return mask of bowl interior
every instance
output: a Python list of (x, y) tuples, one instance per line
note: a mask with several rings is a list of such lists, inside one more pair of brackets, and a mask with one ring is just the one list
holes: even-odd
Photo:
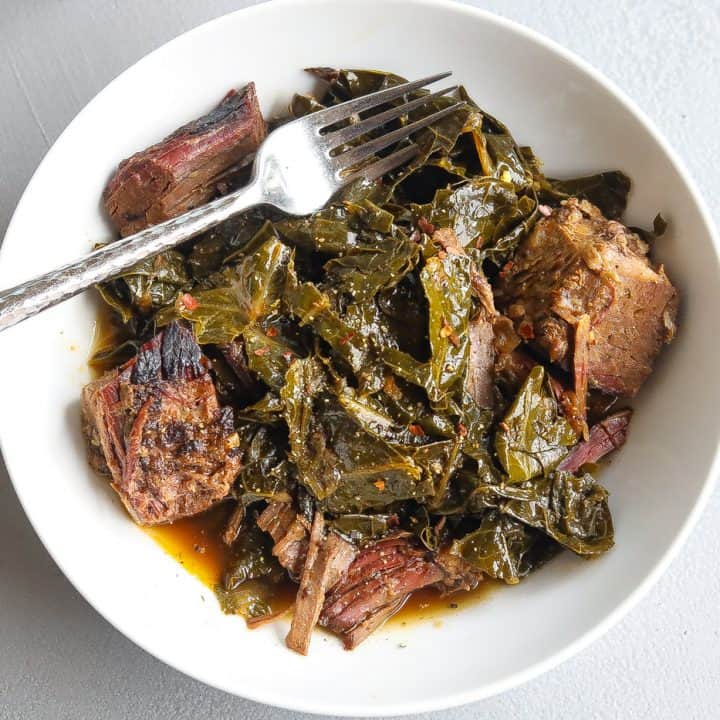
[(377, 67), (415, 78), (450, 68), (479, 104), (507, 123), (519, 142), (532, 145), (550, 174), (561, 176), (619, 167), (634, 179), (628, 222), (649, 225), (658, 210), (670, 220), (670, 231), (658, 242), (656, 255), (683, 293), (680, 333), (638, 399), (629, 444), (603, 473), (616, 523), (617, 548), (599, 560), (587, 562), (565, 555), (517, 587), (497, 591), (485, 602), (443, 618), (441, 628), (429, 623), (381, 631), (351, 654), (332, 638), (318, 634), (306, 659), (285, 650), (283, 622), (250, 632), (240, 618), (223, 616), (211, 594), (131, 523), (111, 490), (88, 470), (79, 427), (79, 392), (89, 376), (85, 364), (92, 338), (95, 302), (88, 293), (0, 335), (5, 371), (0, 375), (2, 447), (20, 500), (48, 550), (81, 593), (113, 624), (148, 651), (190, 675), (239, 695), (299, 710), (362, 715), (419, 712), (483, 697), (511, 686), (564, 658), (610, 624), (662, 569), (707, 495), (720, 424), (720, 384), (711, 382), (718, 359), (715, 312), (720, 303), (717, 256), (710, 226), (696, 196), (663, 144), (641, 118), (595, 74), (558, 49), (510, 23), (460, 5), (403, 0), (365, 2), (361, 12), (350, 0), (266, 4), (221, 18), (176, 39), (126, 71), (84, 109), (49, 152), (24, 194), (4, 242), (0, 276), (3, 287), (78, 256), (110, 234), (99, 208), (100, 191), (118, 161), (211, 107), (227, 89), (255, 79), (265, 114), (282, 109), (295, 89), (312, 87), (300, 68), (315, 65)]

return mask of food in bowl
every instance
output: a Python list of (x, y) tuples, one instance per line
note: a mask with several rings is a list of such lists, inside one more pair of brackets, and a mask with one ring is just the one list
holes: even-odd
[[(570, 180), (546, 178), (531, 148), (519, 147), (503, 123), (480, 110), (462, 88), (463, 108), (413, 137), (421, 152), (410, 164), (376, 182), (356, 181), (325, 209), (307, 218), (289, 218), (258, 207), (179, 248), (145, 261), (99, 289), (114, 317), (114, 337), (91, 360), (104, 374), (83, 390), (84, 427), (92, 466), (108, 477), (135, 522), (146, 527), (174, 523), (223, 505), (228, 519), (219, 533), (228, 548), (227, 565), (216, 591), (221, 607), (257, 625), (284, 613), (281, 588), (297, 583), (288, 647), (305, 654), (318, 623), (339, 635), (348, 649), (356, 646), (402, 607), (411, 593), (430, 586), (445, 594), (471, 590), (488, 577), (513, 585), (564, 549), (589, 558), (605, 553), (614, 543), (607, 492), (593, 475), (597, 463), (625, 442), (632, 411), (622, 404), (639, 391), (663, 345), (675, 336), (678, 294), (662, 267), (653, 265), (647, 255), (663, 224), (659, 216), (652, 232), (621, 224), (631, 181), (618, 170)], [(121, 236), (160, 222), (245, 182), (251, 157), (267, 130), (251, 85), (228, 94), (215, 110), (120, 164), (104, 195), (105, 208)], [(388, 72), (312, 69), (325, 87), (319, 98), (296, 94), (290, 104), (289, 119), (405, 80)], [(424, 113), (451, 101), (440, 96)]]

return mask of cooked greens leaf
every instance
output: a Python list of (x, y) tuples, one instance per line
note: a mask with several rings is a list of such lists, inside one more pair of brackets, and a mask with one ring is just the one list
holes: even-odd
[(118, 276), (125, 283), (130, 304), (142, 313), (148, 313), (172, 303), (179, 291), (189, 288), (190, 280), (185, 268), (185, 257), (177, 250), (167, 250), (153, 257), (143, 260)]
[(570, 424), (559, 412), (558, 406), (546, 380), (546, 372), (542, 365), (536, 365), (529, 374), (500, 425), (495, 438), (495, 449), (499, 460), (506, 472), (510, 483), (521, 483), (539, 475), (546, 474), (555, 469), (568, 452), (570, 447), (577, 442), (577, 436)]
[(285, 573), (272, 553), (272, 541), (255, 524), (244, 527), (240, 535), (233, 545), (233, 558), (224, 573), (222, 583), (214, 589), (223, 612), (230, 614), (238, 614), (249, 620), (271, 615), (276, 611), (276, 603), (281, 595), (281, 583)]
[(548, 187), (544, 191), (552, 200), (566, 199), (574, 196), (588, 200), (599, 208), (605, 216), (611, 219), (617, 219), (621, 217), (627, 206), (627, 200), (631, 186), (630, 178), (624, 173), (620, 171), (611, 171), (572, 179), (560, 180), (547, 178)]
[(443, 257), (437, 256), (429, 259), (421, 273), (421, 279), (429, 305), (429, 321), (428, 332), (431, 349), (430, 371), (432, 386), (431, 400), (438, 405), (446, 404), (445, 397), (461, 388), (465, 377), (469, 349), (468, 326), (472, 307), (470, 273), (470, 260), (466, 256), (447, 253)]
[(293, 481), (291, 468), (283, 451), (286, 441), (284, 432), (261, 425), (249, 424), (239, 430), (241, 441), (243, 446), (242, 467), (235, 484), (234, 495), (246, 505), (261, 499), (284, 501), (290, 501)]
[(452, 227), (462, 247), (491, 245), (501, 238), (519, 222), (526, 218), (533, 208), (526, 206), (527, 196), (519, 198), (513, 185), (493, 178), (476, 178), (453, 189), (439, 190), (430, 206), (422, 210), (436, 227)]
[(225, 275), (228, 286), (178, 296), (173, 308), (166, 308), (157, 315), (156, 320), (159, 325), (164, 325), (180, 316), (191, 322), (199, 343), (228, 343), (262, 318), (278, 312), (293, 251), (276, 238), (270, 238), (257, 251), (245, 257), (231, 275)]
[(607, 491), (588, 474), (578, 477), (568, 473), (556, 472), (546, 477), (539, 477), (519, 485), (502, 484), (483, 488), (489, 506), (495, 505), (503, 513), (544, 532), (557, 542), (579, 555), (593, 555), (605, 552), (614, 545), (614, 534), (612, 520), (607, 501)]
[(174, 306), (166, 307), (156, 315), (156, 321), (159, 326), (168, 324), (179, 317), (188, 319), (192, 324), (195, 335), (201, 344), (212, 343), (229, 343), (241, 333), (245, 325), (245, 317), (239, 306), (236, 295), (232, 289), (228, 287), (198, 291), (188, 297), (181, 295), (176, 299)]
[(348, 251), (356, 246), (358, 242), (358, 233), (350, 226), (348, 210), (342, 206), (331, 206), (306, 218), (287, 218), (274, 224), (277, 232), (291, 244), (310, 250), (331, 254), (340, 254)]
[(341, 515), (331, 520), (327, 523), (335, 530), (352, 542), (361, 545), (375, 540), (385, 535), (398, 525), (397, 516), (377, 513), (371, 514), (356, 513)]
[(245, 327), (242, 333), (247, 353), (248, 367), (271, 388), (279, 391), (285, 383), (285, 374), (291, 362), (296, 358), (304, 355), (303, 349), (298, 340), (289, 334), (286, 322), (267, 323), (263, 326), (254, 323)]
[(355, 301), (361, 303), (374, 297), (381, 289), (394, 287), (415, 265), (419, 255), (419, 246), (411, 241), (399, 230), (393, 235), (375, 237), (372, 243), (357, 247), (341, 257), (332, 259), (325, 264), (325, 270), (328, 281), (336, 286), (337, 290), (349, 293)]
[(484, 514), (479, 527), (452, 544), (451, 553), (457, 555), (471, 565), (492, 578), (502, 580), (509, 584), (516, 584), (536, 566), (536, 558), (538, 547), (546, 544), (542, 534), (513, 518), (493, 511)]
[(315, 412), (315, 405), (326, 384), (325, 375), (319, 362), (313, 358), (295, 360), (288, 369), (285, 383), (280, 392), (280, 396), (284, 406), (284, 415), (288, 428), (290, 451), (290, 459), (297, 468), (299, 482), (303, 485), (319, 500), (324, 499), (337, 488), (341, 476), (332, 451), (328, 446), (327, 438)]
[(221, 268), (223, 264), (227, 263), (229, 257), (244, 249), (265, 222), (259, 210), (253, 210), (229, 219), (208, 231), (195, 241), (187, 257), (187, 266), (192, 276), (197, 280), (201, 280), (210, 276)]

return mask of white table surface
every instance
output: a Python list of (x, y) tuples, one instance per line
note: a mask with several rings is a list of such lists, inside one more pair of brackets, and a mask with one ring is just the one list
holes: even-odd
[[(0, 720), (139, 718), (165, 720), (310, 718), (232, 697), (183, 676), (142, 651), (117, 632), (84, 601), (54, 565), (24, 517), (4, 469), (0, 467)], [(720, 718), (720, 495), (716, 492), (688, 543), (665, 576), (635, 610), (604, 637), (569, 662), (518, 689), (474, 705), (424, 716), (428, 720), (469, 720), (473, 718)], [(0, 237), (4, 232), (14, 207), (39, 160), (77, 111), (119, 72), (162, 43), (205, 20), (252, 3), (239, 0), (1, 0), (0, 5)], [(654, 119), (689, 166), (717, 219), (720, 214), (720, 0), (545, 0), (490, 0), (472, 2), (531, 26), (583, 56), (622, 87)]]

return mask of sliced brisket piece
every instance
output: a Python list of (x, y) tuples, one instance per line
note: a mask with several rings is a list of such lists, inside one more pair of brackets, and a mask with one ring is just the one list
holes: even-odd
[(494, 332), (492, 323), (482, 309), (470, 322), (468, 329), (469, 345), (468, 366), (466, 382), (466, 390), (478, 406), (484, 408), (492, 408), (494, 403), (494, 367), (495, 363)]
[(83, 427), (89, 443), (91, 464), (97, 468), (101, 456), (112, 484), (135, 521), (141, 524), (164, 523), (201, 512), (226, 496), (239, 470), (238, 435), (234, 432), (232, 409), (219, 406), (207, 364), (190, 329), (174, 322), (144, 345), (134, 359), (84, 387), (82, 395)]
[(400, 609), (410, 594), (418, 589), (431, 585), (437, 585), (441, 590), (448, 591), (475, 586), (480, 578), (477, 573), (472, 573), (457, 563), (444, 563), (424, 548), (411, 535), (399, 533), (374, 543), (363, 549), (350, 566), (345, 576), (328, 593), (320, 618), (320, 624), (342, 636), (345, 647), (351, 649), (364, 639), (387, 619)]
[(584, 316), (588, 316), (587, 382), (589, 386), (614, 395), (633, 396), (650, 373), (653, 363), (663, 344), (675, 336), (678, 294), (661, 267), (653, 267), (647, 257), (648, 248), (639, 236), (618, 222), (607, 220), (596, 207), (588, 202), (571, 198), (538, 223), (501, 274), (496, 291), (496, 302), (512, 317), (518, 334), (537, 351), (569, 371), (573, 371), (573, 332)]
[(246, 513), (246, 508), (242, 503), (237, 502), (225, 524), (222, 534), (222, 541), (228, 546), (232, 546), (237, 539), (244, 522)]
[(578, 444), (559, 465), (557, 469), (561, 471), (576, 472), (584, 464), (596, 462), (609, 453), (623, 446), (626, 440), (629, 425), (633, 410), (627, 409), (610, 415), (592, 427), (590, 430), (588, 439)]
[(207, 201), (217, 194), (217, 185), (250, 154), (254, 153), (266, 134), (265, 124), (260, 111), (253, 83), (249, 83), (242, 91), (230, 90), (218, 106), (202, 117), (183, 126), (162, 141), (121, 162), (115, 174), (108, 183), (103, 196), (105, 208), (120, 234), (125, 236), (166, 220)]
[(391, 602), (385, 605), (381, 606), (367, 614), (363, 620), (353, 627), (348, 630), (341, 633), (343, 644), (346, 650), (352, 650), (368, 637), (401, 609), (407, 601), (409, 594), (406, 594)]
[(309, 532), (305, 519), (298, 515), (291, 524), (287, 532), (273, 547), (272, 553), (277, 557), (279, 562), (288, 572), (291, 577), (296, 580), (300, 578), (305, 564), (308, 548)]
[(306, 519), (295, 511), (290, 503), (271, 501), (256, 521), (259, 528), (269, 533), (275, 542), (272, 551), (280, 563), (288, 572), (292, 578), (297, 579), (301, 577), (308, 550), (309, 525)]
[(315, 515), (310, 534), (307, 554), (297, 595), (291, 627), (286, 639), (287, 647), (304, 655), (307, 654), (313, 630), (318, 621), (325, 599), (327, 589), (338, 582), (344, 574), (357, 553), (356, 548), (335, 533), (331, 533), (324, 539), (324, 520), (322, 511), (318, 511)]
[(573, 391), (577, 418), (577, 423), (573, 426), (584, 439), (588, 439), (587, 415), (588, 371), (590, 344), (590, 316), (584, 313), (575, 324), (572, 369), (574, 387)]
[(278, 501), (270, 501), (257, 520), (257, 524), (260, 529), (270, 534), (274, 542), (277, 542), (285, 536), (290, 526), (296, 518), (297, 514), (290, 503)]

